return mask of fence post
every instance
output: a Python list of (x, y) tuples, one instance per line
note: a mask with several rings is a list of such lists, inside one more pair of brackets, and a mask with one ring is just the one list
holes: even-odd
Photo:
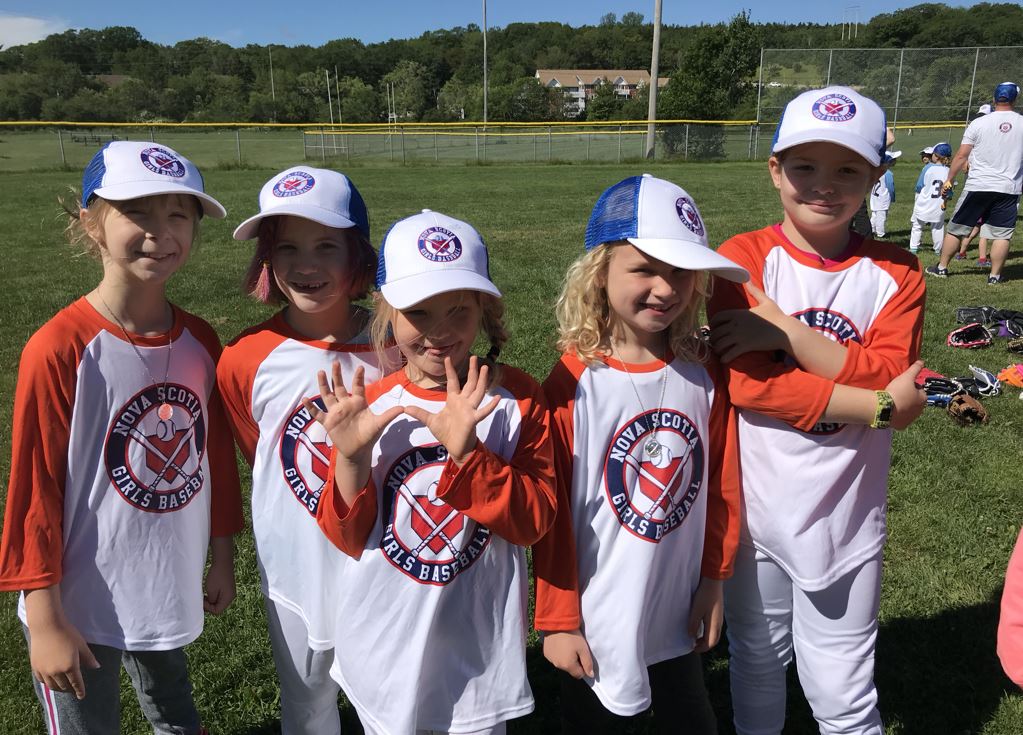
[(686, 123), (685, 128), (684, 151), (684, 160), (688, 160), (688, 151), (689, 129), (689, 123)]
[(407, 164), (406, 163), (406, 153), (404, 137), (404, 127), (399, 128), (401, 148), (402, 160), (403, 165)]
[(536, 135), (534, 131), (532, 136), (533, 150), (533, 162), (535, 163), (537, 160), (537, 146)]
[(549, 126), (547, 131), (548, 135), (548, 162), (550, 162), (552, 157), (552, 143), (551, 126)]
[(306, 160), (308, 157), (306, 135), (304, 130), (301, 134), (302, 139), (303, 151), (303, 160)]
[(394, 159), (393, 141), (393, 137), (394, 127), (390, 127), (388, 135), (389, 153), (389, 159), (392, 163)]
[(479, 150), (479, 132), (478, 127), (474, 127), (475, 151), (475, 160), (478, 164), (480, 159)]
[(622, 141), (622, 127), (620, 124), (618, 127), (618, 144), (617, 159), (617, 163), (621, 163)]
[(971, 82), (970, 96), (968, 106), (966, 110), (965, 120), (968, 125), (970, 115), (973, 105), (973, 98), (975, 86), (976, 74), (979, 58), (979, 47), (976, 47), (975, 60)]
[(350, 163), (351, 159), (351, 140), (349, 134), (345, 134), (344, 139), (344, 146), (346, 153), (346, 162)]
[(753, 160), (753, 124), (750, 125), (749, 134), (748, 159), (749, 160)]
[(587, 132), (586, 155), (586, 161), (589, 162), (590, 158), (590, 151), (591, 133)]
[(435, 131), (434, 135), (435, 151), (435, 162), (439, 161), (438, 135), (439, 134)]
[(903, 70), (904, 53), (905, 49), (900, 49), (900, 59), (896, 93), (896, 97), (893, 124), (893, 131), (897, 125), (900, 99), (901, 87), (901, 82)]
[(237, 127), (235, 131), (236, 135), (236, 147), (237, 161), (240, 166), (242, 161), (240, 139), (240, 132)]
[(825, 84), (825, 87), (830, 86), (830, 79), (832, 66), (833, 56), (833, 48), (829, 50), (829, 58), (827, 76)]
[(487, 159), (487, 145), (488, 133), (486, 125), (484, 125), (483, 132), (483, 151), (482, 159), (485, 163)]
[(151, 138), (151, 142), (155, 142), (155, 128), (151, 126), (150, 131)]
[(325, 152), (325, 141), (323, 128), (321, 126), (320, 131), (320, 141), (321, 155), (321, 159), (325, 161), (326, 157)]
[(58, 136), (58, 140), (62, 166), (66, 167), (67, 166), (65, 154), (62, 137), (62, 131), (58, 128), (57, 132)]

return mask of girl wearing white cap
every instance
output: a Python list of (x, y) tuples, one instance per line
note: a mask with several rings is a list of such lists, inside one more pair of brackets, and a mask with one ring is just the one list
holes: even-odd
[(533, 550), (537, 583), (535, 627), (544, 633), (544, 654), (560, 670), (563, 733), (622, 733), (630, 719), (652, 706), (656, 732), (715, 733), (716, 722), (703, 681), (700, 654), (716, 645), (722, 624), (722, 580), (730, 575), (738, 537), (739, 492), (734, 419), (721, 371), (696, 328), (712, 276), (738, 282), (749, 279), (746, 270), (709, 249), (705, 225), (690, 195), (673, 183), (646, 175), (627, 178), (602, 193), (591, 215), (585, 238), (586, 252), (569, 269), (557, 307), (562, 355), (543, 386), (551, 407), (560, 502), (555, 526)]
[[(204, 611), (219, 615), (235, 597), (232, 535), (243, 526), (237, 468), (214, 379), (220, 341), (210, 325), (168, 302), (166, 282), (188, 259), (202, 216), (225, 217), (224, 208), (205, 192), (198, 168), (171, 149), (152, 142), (117, 141), (97, 152), (83, 174), (81, 201), (69, 209), (68, 237), (102, 262), (103, 276), (97, 287), (56, 314), (32, 336), (22, 353), (14, 408), (13, 453), (0, 558), (0, 590), (22, 590), (18, 614), (26, 630), (36, 693), (42, 706), (48, 733), (119, 733), (120, 669), (126, 668), (144, 714), (157, 734), (204, 732), (194, 705), (184, 649), (202, 632)], [(203, 578), (209, 547), (213, 558)]]
[(337, 735), (341, 730), (337, 701), (339, 689), (328, 673), (334, 656), (332, 611), (338, 597), (349, 593), (338, 584), (344, 558), (316, 528), (316, 513), (329, 465), (330, 440), (301, 403), (319, 396), (314, 372), (338, 361), (349, 375), (360, 367), (373, 381), (380, 375), (377, 358), (368, 336), (369, 311), (352, 303), (368, 293), (377, 259), (369, 240), (369, 219), (362, 196), (347, 176), (335, 171), (296, 165), (273, 176), (263, 186), (259, 196), (260, 211), (237, 226), (235, 240), (257, 240), (243, 288), (264, 303), (285, 305), (275, 316), (244, 331), (226, 347), (218, 366), (218, 380), (237, 443), (252, 468), (252, 523), (274, 659), (280, 685), (282, 735)]
[[(382, 292), (373, 326), (374, 341), (381, 350), (393, 337), (405, 365), (368, 388), (363, 367), (347, 374), (335, 362), (331, 383), (319, 372), (322, 409), (306, 400), (306, 408), (325, 427), (334, 445), (331, 474), (316, 513), (322, 530), (351, 560), (344, 566), (340, 582), (344, 590), (334, 606), (336, 657), (331, 673), (344, 689), (369, 734), (406, 735), (424, 732), (505, 733), (505, 723), (534, 709), (525, 669), (527, 574), (524, 547), (535, 542), (552, 524), (556, 507), (548, 412), (539, 385), (525, 373), (494, 361), (505, 340), (500, 293), (490, 280), (486, 246), (470, 224), (428, 210), (393, 224), (380, 249), (377, 283)], [(492, 344), (486, 361), (470, 355), (478, 335)]]

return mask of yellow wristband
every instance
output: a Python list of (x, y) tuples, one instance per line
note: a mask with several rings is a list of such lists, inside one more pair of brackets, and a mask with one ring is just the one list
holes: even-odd
[(875, 391), (877, 404), (874, 418), (869, 427), (873, 429), (885, 429), (889, 427), (895, 407), (893, 398), (889, 392), (883, 390)]

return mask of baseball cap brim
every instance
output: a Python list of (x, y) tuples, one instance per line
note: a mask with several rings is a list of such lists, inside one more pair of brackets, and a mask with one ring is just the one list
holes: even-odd
[(651, 257), (678, 268), (696, 271), (706, 271), (730, 281), (738, 283), (746, 283), (750, 277), (747, 270), (702, 244), (693, 243), (675, 239), (641, 238), (625, 238), (635, 247)]
[(292, 205), (286, 204), (281, 204), (268, 211), (259, 213), (243, 221), (234, 231), (233, 238), (237, 240), (250, 240), (256, 238), (258, 234), (259, 223), (265, 218), (285, 215), (298, 217), (316, 222), (325, 226), (340, 229), (359, 227), (355, 222), (334, 212), (312, 207), (307, 203), (296, 203)]
[(857, 135), (847, 132), (840, 136), (829, 133), (818, 128), (797, 131), (777, 140), (771, 150), (776, 153), (807, 143), (825, 142), (837, 145), (853, 151), (874, 166), (878, 166), (881, 161), (879, 147), (875, 144)]
[(204, 215), (218, 219), (225, 218), (226, 210), (217, 200), (205, 193), (192, 188), (167, 182), (155, 181), (134, 181), (110, 185), (94, 189), (93, 194), (109, 201), (123, 201), (143, 197), (170, 194), (190, 195), (199, 199)]
[(433, 296), (459, 290), (469, 290), (481, 292), (500, 298), (502, 294), (491, 281), (476, 272), (460, 269), (447, 269), (442, 271), (419, 273), (385, 283), (380, 288), (383, 296), (390, 305), (399, 310), (407, 309)]
[(886, 151), (884, 161), (887, 162), (891, 160), (895, 160), (902, 156), (903, 151)]

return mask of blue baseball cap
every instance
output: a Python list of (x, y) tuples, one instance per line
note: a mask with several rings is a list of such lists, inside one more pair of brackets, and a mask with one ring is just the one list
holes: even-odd
[(952, 154), (952, 149), (950, 145), (946, 142), (942, 142), (935, 145), (933, 149), (933, 154), (943, 157), (950, 157)]
[(86, 209), (94, 196), (111, 201), (120, 201), (164, 194), (178, 194), (195, 196), (200, 202), (203, 214), (216, 218), (226, 217), (226, 210), (217, 200), (205, 193), (203, 178), (195, 164), (169, 147), (148, 141), (112, 141), (104, 146), (95, 154), (83, 173), (81, 206)]
[(995, 102), (1008, 103), (1014, 102), (1018, 95), (1019, 89), (1018, 85), (1011, 82), (1004, 82), (996, 86), (993, 97)]
[(678, 268), (708, 271), (727, 280), (742, 283), (749, 280), (749, 273), (743, 268), (710, 248), (704, 223), (694, 201), (685, 190), (671, 182), (645, 174), (624, 179), (603, 192), (593, 209), (587, 226), (584, 243), (587, 251), (606, 243), (627, 241), (649, 256)]

